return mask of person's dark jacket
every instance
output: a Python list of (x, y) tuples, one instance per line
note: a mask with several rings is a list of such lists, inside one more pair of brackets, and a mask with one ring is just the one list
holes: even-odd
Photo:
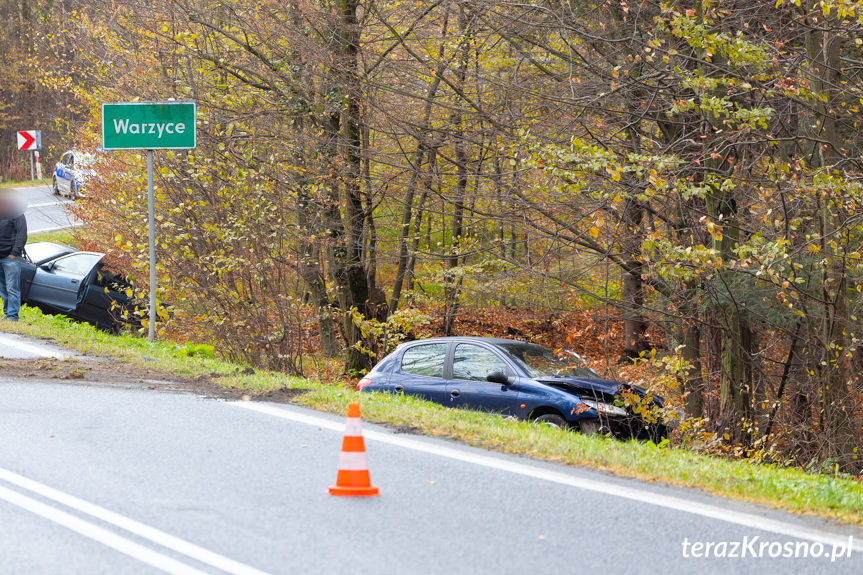
[(23, 214), (16, 217), (7, 219), (0, 219), (0, 258), (5, 258), (11, 254), (17, 257), (21, 257), (27, 238), (27, 226), (25, 217)]

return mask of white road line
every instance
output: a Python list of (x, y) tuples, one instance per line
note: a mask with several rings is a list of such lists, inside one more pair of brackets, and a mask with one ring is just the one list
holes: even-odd
[(59, 359), (64, 359), (70, 357), (71, 354), (56, 351), (43, 347), (26, 343), (22, 341), (1, 335), (0, 336), (0, 345), (10, 347), (22, 352), (32, 354), (38, 357), (43, 358), (49, 357)]
[(33, 204), (28, 204), (27, 208), (37, 208), (53, 206), (58, 206), (68, 204), (74, 202), (68, 201), (56, 201), (54, 202), (45, 202)]
[(0, 467), (0, 479), (20, 487), (103, 521), (162, 546), (219, 569), (235, 575), (267, 575), (261, 571), (208, 550), (124, 516), (32, 480)]
[(45, 228), (31, 230), (28, 230), (28, 235), (31, 235), (39, 233), (44, 233), (69, 229), (82, 226), (84, 224), (76, 223), (71, 223), (67, 225)]
[[(482, 455), (428, 442), (416, 440), (374, 430), (366, 430), (363, 435), (366, 439), (515, 474), (534, 478), (695, 515), (805, 540), (832, 545), (848, 545), (848, 536), (798, 525), (782, 521), (677, 497), (571, 475), (506, 459)], [(260, 403), (231, 401), (226, 404), (330, 430), (344, 432), (345, 425), (330, 420)], [(858, 539), (853, 541), (852, 547), (855, 551), (863, 552), (863, 540)]]
[(74, 516), (4, 487), (0, 486), (0, 499), (8, 502), (58, 524), (165, 572), (178, 575), (207, 575), (201, 571), (104, 529)]

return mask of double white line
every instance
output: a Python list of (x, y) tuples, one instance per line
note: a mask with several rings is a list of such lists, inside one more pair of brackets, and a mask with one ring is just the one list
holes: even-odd
[[(29, 492), (86, 515), (219, 570), (234, 575), (267, 575), (261, 571), (198, 546), (164, 532), (19, 475), (0, 467), (0, 479)], [(167, 573), (182, 575), (206, 575), (213, 571), (202, 571), (67, 512), (0, 484), (0, 499), (47, 519)]]

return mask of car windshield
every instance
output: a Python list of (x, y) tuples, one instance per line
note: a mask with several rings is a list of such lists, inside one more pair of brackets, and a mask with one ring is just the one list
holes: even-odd
[(563, 354), (557, 357), (552, 350), (538, 345), (525, 343), (507, 343), (496, 346), (503, 351), (529, 375), (534, 378), (561, 376), (569, 376), (598, 379), (595, 372), (586, 366), (578, 356), (573, 354)]

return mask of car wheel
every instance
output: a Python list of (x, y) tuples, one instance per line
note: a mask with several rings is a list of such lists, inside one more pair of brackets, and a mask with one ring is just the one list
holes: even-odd
[(69, 198), (74, 199), (77, 197), (78, 190), (77, 189), (77, 185), (75, 181), (76, 180), (70, 180), (69, 187)]
[(582, 434), (589, 435), (595, 435), (600, 433), (602, 428), (601, 420), (597, 419), (580, 419), (579, 422), (579, 428)]
[(538, 417), (534, 420), (536, 423), (553, 427), (563, 428), (567, 427), (565, 419), (561, 416), (557, 414), (545, 414)]
[(60, 191), (57, 182), (56, 176), (52, 176), (52, 184), (51, 189), (53, 194), (56, 195), (60, 195)]

